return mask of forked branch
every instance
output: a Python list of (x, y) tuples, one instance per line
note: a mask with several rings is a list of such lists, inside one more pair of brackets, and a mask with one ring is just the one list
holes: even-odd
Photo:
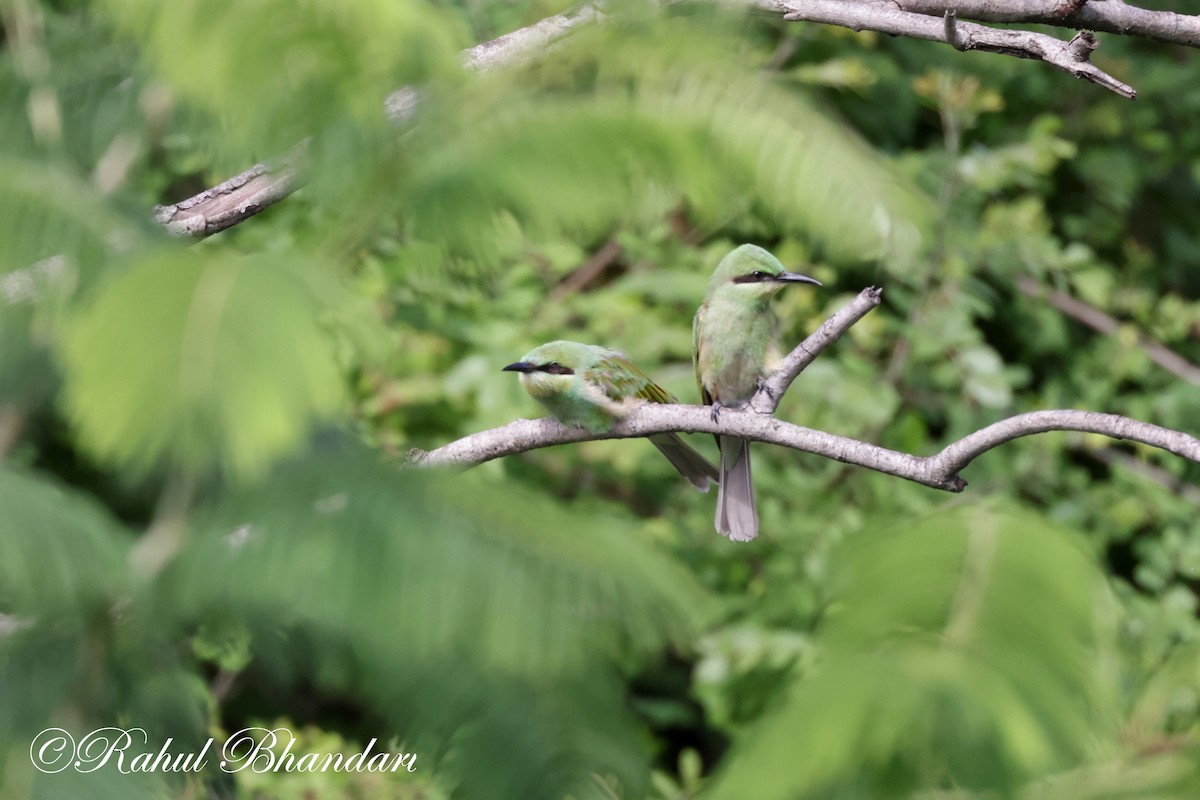
[(1075, 77), (1087, 80), (1129, 99), (1136, 98), (1136, 90), (1092, 64), (1089, 57), (1099, 43), (1090, 32), (1082, 31), (1068, 42), (1037, 32), (992, 28), (978, 23), (959, 21), (955, 9), (947, 8), (941, 18), (897, 8), (894, 4), (870, 0), (753, 0), (760, 7), (783, 12), (784, 19), (836, 25), (858, 31), (867, 30), (946, 43), (961, 51), (975, 50), (1042, 61)]
[(552, 419), (518, 420), (498, 428), (476, 433), (430, 451), (410, 450), (409, 462), (421, 466), (471, 465), (544, 447), (602, 439), (638, 438), (665, 432), (727, 434), (777, 445), (881, 472), (945, 491), (960, 492), (968, 485), (959, 473), (980, 455), (1015, 438), (1053, 431), (1079, 431), (1139, 442), (1200, 463), (1200, 440), (1188, 434), (1116, 415), (1074, 410), (1035, 411), (1004, 419), (951, 443), (936, 454), (924, 457), (891, 450), (880, 446), (778, 420), (771, 415), (794, 378), (823, 351), (880, 302), (881, 291), (874, 287), (866, 289), (798, 345), (743, 411), (725, 410), (715, 422), (705, 406), (648, 404), (634, 410), (606, 433), (598, 435), (563, 425)]

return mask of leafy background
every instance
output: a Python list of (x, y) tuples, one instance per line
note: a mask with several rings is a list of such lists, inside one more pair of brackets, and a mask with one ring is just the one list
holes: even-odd
[[(763, 536), (737, 547), (711, 531), (712, 497), (695, 495), (644, 442), (599, 442), (536, 452), (455, 475), (401, 472), (402, 454), (539, 411), (500, 368), (539, 342), (563, 336), (622, 348), (680, 398), (693, 398), (689, 322), (713, 265), (734, 243), (757, 241), (826, 283), (780, 297), (781, 340), (792, 343), (866, 284), (885, 286), (885, 303), (807, 371), (783, 401), (781, 418), (923, 454), (1004, 415), (1063, 406), (1120, 413), (1193, 433), (1200, 400), (1193, 373), (1171, 374), (1148, 357), (1147, 341), (1200, 360), (1200, 248), (1191, 229), (1200, 189), (1200, 72), (1194, 52), (1107, 36), (1096, 59), (1140, 88), (1135, 105), (1036, 64), (692, 5), (655, 12), (629, 1), (533, 62), (499, 73), (465, 73), (455, 53), (564, 8), (554, 0), (478, 3), (3, 0), (0, 84), (0, 734), (2, 797), (789, 798), (1194, 797), (1200, 790), (1200, 535), (1196, 465), (1089, 435), (1050, 434), (1012, 442), (969, 467), (969, 493), (959, 498), (789, 451), (755, 448)], [(419, 757), (411, 775), (249, 773), (175, 776), (34, 771), (27, 743), (49, 725), (81, 733), (106, 725), (139, 726), (183, 751), (250, 725), (293, 728), (304, 751), (353, 753), (372, 738)], [(148, 219), (151, 206), (185, 196), (306, 140), (306, 187), (279, 207), (198, 245), (172, 241)], [(418, 113), (398, 131), (379, 112), (386, 93), (404, 84), (418, 88)], [(1060, 312), (1047, 292), (1062, 292), (1119, 321), (1103, 335)]]

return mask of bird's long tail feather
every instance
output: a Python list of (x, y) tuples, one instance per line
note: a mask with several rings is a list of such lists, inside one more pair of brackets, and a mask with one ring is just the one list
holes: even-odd
[(715, 524), (717, 531), (735, 541), (749, 541), (757, 536), (759, 523), (752, 480), (749, 446), (749, 440), (721, 435), (718, 439), (720, 454), (720, 477), (716, 510)]
[(684, 477), (697, 489), (702, 492), (708, 492), (710, 482), (716, 483), (719, 477), (718, 470), (711, 462), (673, 433), (654, 435), (649, 439), (670, 462), (680, 474)]

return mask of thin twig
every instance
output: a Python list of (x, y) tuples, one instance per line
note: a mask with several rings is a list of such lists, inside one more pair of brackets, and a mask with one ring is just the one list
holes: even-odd
[(797, 376), (822, 352), (840, 338), (842, 334), (881, 302), (882, 288), (868, 287), (860, 292), (853, 301), (839, 310), (803, 341), (793, 349), (750, 401), (751, 408), (759, 413), (773, 414), (781, 399)]
[(551, 290), (547, 298), (549, 302), (556, 301), (567, 295), (581, 291), (587, 287), (595, 280), (621, 255), (622, 249), (618, 240), (614, 238), (609, 240), (600, 248), (569, 274), (556, 286)]
[[(1021, 276), (1016, 282), (1019, 289), (1028, 296), (1045, 300), (1055, 309), (1105, 335), (1116, 335), (1123, 325), (1120, 321), (1104, 312), (1068, 294), (1050, 289), (1031, 277)], [(1150, 360), (1168, 372), (1196, 386), (1200, 386), (1200, 365), (1196, 365), (1169, 348), (1146, 335), (1139, 332), (1137, 336), (1138, 345)]]
[(1184, 481), (1163, 468), (1135, 457), (1112, 446), (1098, 449), (1088, 449), (1084, 451), (1086, 455), (1104, 464), (1124, 469), (1141, 478), (1156, 483), (1168, 491), (1200, 507), (1200, 486)]
[(175, 557), (185, 542), (187, 530), (188, 513), (195, 497), (196, 483), (192, 477), (180, 473), (168, 480), (158, 499), (153, 517), (145, 533), (129, 552), (129, 563), (139, 575), (151, 577), (160, 573)]
[(25, 414), (14, 402), (0, 406), (0, 463), (4, 460), (10, 449), (19, 441), (26, 422)]
[(945, 12), (943, 19), (945, 41), (957, 50), (962, 51), (966, 49), (964, 41), (957, 28), (957, 14), (955, 10), (951, 9)]

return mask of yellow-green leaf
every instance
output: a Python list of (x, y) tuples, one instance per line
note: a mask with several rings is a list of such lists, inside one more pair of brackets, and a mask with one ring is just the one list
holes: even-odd
[(101, 288), (97, 297), (70, 321), (60, 352), (65, 378), (63, 405), (84, 446), (103, 460), (139, 473), (166, 464), (201, 473), (215, 468), (236, 477), (251, 476), (305, 439), (314, 425), (333, 416), (342, 403), (343, 384), (330, 337), (317, 320), (330, 289), (315, 270), (286, 255), (239, 257), (172, 251), (149, 257)]

